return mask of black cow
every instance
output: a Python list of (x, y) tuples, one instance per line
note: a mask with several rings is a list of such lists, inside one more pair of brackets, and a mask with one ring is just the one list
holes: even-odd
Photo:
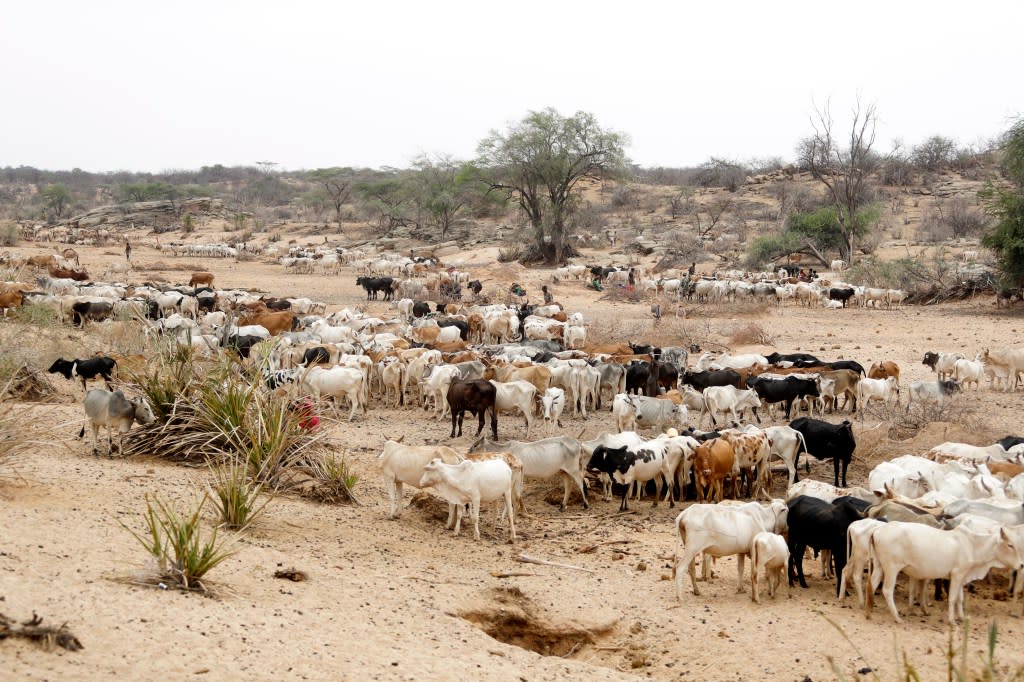
[(415, 303), (412, 310), (414, 318), (421, 318), (430, 313), (430, 304), (427, 302), (421, 301)]
[(788, 503), (789, 510), (787, 519), (788, 531), (788, 545), (790, 552), (788, 579), (790, 586), (798, 579), (802, 588), (807, 588), (802, 562), (806, 548), (810, 547), (817, 551), (830, 549), (835, 567), (837, 597), (839, 592), (840, 578), (847, 561), (847, 530), (850, 524), (864, 517), (864, 511), (849, 497), (837, 498), (832, 504), (816, 498), (802, 495), (795, 498)]
[(451, 410), (452, 426), (450, 437), (456, 437), (456, 423), (458, 427), (458, 436), (462, 436), (462, 430), (464, 415), (466, 411), (478, 416), (479, 426), (475, 436), (479, 436), (484, 427), (485, 413), (489, 410), (491, 414), (491, 425), (492, 437), (497, 441), (496, 390), (493, 384), (485, 380), (453, 380), (446, 395)]
[(356, 279), (356, 284), (363, 287), (367, 294), (367, 300), (377, 300), (379, 292), (383, 292), (385, 301), (391, 300), (392, 294), (393, 278), (389, 277), (367, 277), (363, 276)]
[(638, 344), (628, 343), (633, 353), (639, 355), (650, 355), (653, 357), (658, 357), (661, 353), (661, 349), (650, 344)]
[(826, 421), (803, 417), (792, 420), (789, 426), (804, 435), (804, 440), (798, 447), (797, 457), (803, 451), (820, 460), (833, 458), (834, 470), (834, 485), (840, 488), (840, 464), (842, 468), (842, 487), (847, 487), (847, 470), (856, 446), (851, 424), (849, 420), (845, 420), (840, 424), (833, 424)]
[(324, 364), (329, 365), (331, 362), (331, 353), (326, 347), (320, 346), (315, 347), (306, 349), (303, 355), (301, 366), (306, 367), (313, 365)]
[(735, 386), (740, 383), (740, 377), (739, 373), (731, 369), (725, 370), (709, 370), (698, 372), (684, 371), (681, 383), (691, 385), (699, 391), (712, 386), (722, 386), (731, 385)]
[(781, 402), (785, 403), (785, 417), (788, 421), (791, 417), (792, 404), (795, 400), (807, 396), (819, 396), (816, 380), (810, 379), (805, 379), (792, 376), (788, 376), (784, 379), (768, 379), (757, 376), (748, 378), (746, 382), (747, 386), (754, 389), (763, 402), (771, 404)]
[(1008, 450), (1012, 447), (1024, 443), (1024, 438), (1015, 436), (1007, 436), (1002, 439), (996, 442), (1002, 446), (1004, 450)]
[(213, 312), (215, 309), (217, 301), (217, 297), (214, 295), (197, 295), (197, 303), (199, 311), (209, 312)]
[(831, 370), (840, 370), (845, 369), (854, 371), (862, 376), (866, 376), (866, 371), (860, 363), (852, 360), (841, 360), (824, 363), (824, 366)]
[(232, 335), (227, 340), (225, 347), (236, 351), (241, 358), (248, 358), (252, 347), (264, 340), (261, 336), (237, 335)]
[(468, 341), (468, 336), (469, 330), (468, 323), (460, 320), (455, 320), (448, 318), (437, 318), (437, 323), (439, 327), (448, 327), (453, 326), (458, 328), (460, 332), (460, 338), (464, 341)]
[(113, 311), (113, 303), (108, 301), (98, 302), (92, 302), (80, 301), (72, 304), (72, 321), (80, 327), (84, 326), (85, 320), (96, 321), (101, 321), (109, 317)]
[(650, 368), (648, 363), (640, 361), (632, 361), (626, 368), (626, 394), (645, 394), (650, 374)]
[(70, 380), (76, 377), (81, 379), (84, 391), (86, 389), (86, 380), (101, 376), (105, 381), (109, 390), (110, 386), (111, 376), (117, 362), (112, 358), (102, 356), (83, 360), (66, 360), (59, 358), (46, 370), (50, 373), (58, 373)]
[(147, 318), (151, 320), (158, 320), (162, 317), (159, 305), (155, 300), (147, 300)]
[(283, 311), (291, 309), (291, 302), (285, 299), (275, 298), (262, 298), (262, 300), (268, 309), (276, 311)]
[(805, 353), (799, 353), (781, 354), (777, 352), (773, 352), (772, 354), (765, 356), (770, 364), (777, 365), (781, 362), (787, 362), (796, 363), (801, 362), (816, 365), (822, 364), (820, 360), (811, 354)]
[(478, 296), (482, 290), (482, 283), (478, 280), (472, 280), (467, 284), (467, 288), (468, 288), (473, 292), (474, 296)]
[(854, 288), (829, 288), (829, 300), (837, 300), (842, 302), (843, 308), (846, 308), (849, 300), (855, 293)]

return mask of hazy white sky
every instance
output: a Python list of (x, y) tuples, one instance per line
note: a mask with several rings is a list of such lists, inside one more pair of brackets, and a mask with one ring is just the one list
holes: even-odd
[(713, 155), (729, 158), (792, 156), (797, 140), (809, 133), (813, 104), (831, 98), (835, 118), (845, 126), (857, 95), (879, 108), (879, 150), (887, 151), (893, 137), (911, 144), (938, 133), (969, 144), (1005, 131), (1011, 117), (1024, 112), (1020, 70), (1024, 62), (1024, 3), (1019, 0), (958, 2), (830, 2), (688, 2), (516, 0), (509, 2), (178, 1), (47, 1), (5, 3), (0, 24), (0, 166), (26, 164), (48, 169), (152, 170), (273, 161), (288, 169), (328, 166), (405, 166), (419, 153), (445, 153), (469, 159), (483, 135), (549, 105), (565, 114), (589, 110), (602, 125), (630, 135), (629, 158), (644, 166), (693, 166)]

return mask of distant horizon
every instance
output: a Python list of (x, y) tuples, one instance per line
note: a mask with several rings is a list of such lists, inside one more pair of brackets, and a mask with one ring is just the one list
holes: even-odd
[[(41, 172), (56, 173), (70, 173), (76, 170), (94, 175), (110, 175), (120, 173), (162, 175), (199, 172), (203, 167), (246, 168), (260, 169), (260, 163), (266, 163), (270, 160), (247, 162), (210, 162), (192, 166), (170, 167), (157, 170), (141, 168), (127, 168), (123, 167), (106, 170), (83, 168), (77, 166), (56, 168), (39, 166), (31, 163), (14, 163), (0, 162), (0, 169), (32, 168)], [(766, 161), (778, 158), (784, 166), (797, 162), (796, 157), (777, 154), (733, 157), (712, 153), (699, 162), (680, 164), (655, 163), (651, 164), (639, 163), (629, 155), (627, 146), (627, 159), (631, 164), (643, 169), (663, 168), (685, 170), (699, 168), (713, 158), (746, 165), (754, 161)], [(913, 142), (901, 137), (892, 138), (901, 142), (906, 152), (930, 138), (940, 136), (951, 140), (959, 147), (980, 147), (974, 151), (984, 151), (995, 146), (999, 138), (1009, 127), (1012, 119), (1008, 119), (1005, 127), (988, 136), (978, 135), (971, 141), (960, 140), (940, 132), (932, 132)], [(275, 162), (268, 172), (299, 173), (329, 167), (352, 168), (356, 170), (384, 171), (389, 169), (400, 170), (410, 170), (413, 158), (417, 155), (411, 155), (407, 166), (389, 165), (372, 166), (347, 163), (337, 163), (315, 166), (284, 167)], [(872, 150), (884, 157), (891, 150), (891, 145), (883, 148), (877, 140)], [(464, 158), (449, 155), (459, 161), (472, 161), (474, 156)], [(795, 150), (799, 140), (795, 140), (793, 146)], [(442, 149), (438, 154), (446, 154)]]

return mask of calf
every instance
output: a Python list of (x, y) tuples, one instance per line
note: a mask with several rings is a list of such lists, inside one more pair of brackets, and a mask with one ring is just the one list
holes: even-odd
[(337, 366), (327, 369), (317, 366), (309, 369), (301, 380), (300, 384), (312, 393), (318, 402), (323, 395), (332, 396), (335, 400), (335, 409), (337, 411), (341, 396), (346, 396), (351, 405), (348, 421), (352, 421), (357, 410), (361, 407), (363, 412), (367, 412), (364, 400), (366, 379), (364, 372), (359, 369)]
[(756, 410), (762, 405), (754, 389), (737, 389), (732, 386), (713, 386), (703, 390), (706, 408), (710, 416), (713, 427), (717, 425), (715, 414), (721, 412), (728, 412), (734, 422), (739, 420), (737, 413), (742, 414), (745, 410), (750, 409), (759, 424), (760, 418)]
[[(628, 510), (627, 499), (633, 482), (644, 483), (663, 474), (661, 462), (665, 455), (664, 444), (649, 441), (642, 443), (634, 452), (627, 446), (616, 448), (601, 446), (596, 447), (587, 464), (587, 470), (607, 474), (613, 482), (624, 485), (619, 512)], [(665, 486), (672, 482), (663, 477)]]
[(545, 432), (550, 433), (555, 426), (561, 427), (560, 417), (565, 407), (565, 391), (561, 388), (556, 387), (552, 388), (548, 388), (543, 395), (538, 397), (540, 404), (541, 411), (544, 422), (544, 428)]
[(846, 599), (848, 585), (852, 582), (856, 590), (859, 606), (865, 606), (863, 590), (863, 576), (865, 569), (870, 568), (870, 544), (871, 538), (876, 530), (885, 525), (886, 521), (873, 518), (865, 518), (853, 522), (847, 527), (847, 564), (841, 573), (839, 596), (840, 600)]
[(973, 381), (976, 390), (980, 390), (980, 381), (984, 378), (985, 372), (984, 362), (980, 360), (976, 360), (958, 359), (954, 364), (953, 376), (955, 381), (959, 382), (962, 389), (967, 387)]
[[(694, 455), (693, 470), (698, 501), (703, 502), (709, 499), (713, 502), (720, 502), (724, 496), (724, 481), (726, 477), (733, 475), (736, 461), (736, 456), (732, 444), (726, 439), (718, 437), (711, 439), (699, 444), (695, 449)], [(733, 487), (735, 493), (735, 477)]]
[[(513, 472), (507, 462), (499, 458), (480, 461), (465, 460), (457, 464), (447, 464), (436, 458), (426, 465), (418, 487), (433, 487), (451, 505), (455, 505), (456, 513), (454, 533), (459, 534), (465, 505), (470, 504), (470, 516), (474, 526), (474, 540), (480, 540), (479, 525), (480, 502), (504, 499), (510, 530), (510, 541), (514, 542), (516, 538), (514, 519), (513, 496)], [(450, 526), (451, 517), (446, 527)]]
[(214, 273), (201, 271), (199, 272), (192, 272), (189, 284), (190, 287), (196, 287), (199, 285), (203, 285), (211, 287), (213, 286), (214, 277)]
[(830, 288), (828, 292), (828, 297), (830, 300), (839, 301), (842, 303), (842, 307), (846, 309), (849, 299), (855, 295), (855, 290), (852, 288)]
[(842, 471), (842, 488), (847, 486), (847, 470), (856, 446), (851, 424), (849, 420), (845, 420), (840, 424), (832, 424), (825, 421), (805, 417), (801, 417), (792, 421), (789, 426), (803, 435), (803, 446), (806, 452), (819, 460), (833, 459), (835, 486), (840, 487), (840, 467)]
[(762, 573), (766, 576), (769, 597), (774, 597), (775, 591), (781, 582), (787, 568), (789, 560), (789, 551), (785, 538), (781, 535), (768, 531), (763, 531), (754, 536), (750, 551), (751, 571), (751, 599), (756, 603), (760, 603), (758, 591), (758, 578)]
[[(84, 408), (92, 429), (93, 439), (93, 455), (98, 454), (98, 433), (101, 426), (106, 426), (108, 438), (108, 457), (112, 457), (112, 428), (116, 427), (119, 433), (119, 452), (123, 454), (123, 438), (125, 433), (129, 431), (133, 423), (137, 422), (143, 425), (152, 423), (156, 419), (145, 399), (133, 400), (126, 398), (120, 390), (112, 392), (104, 389), (90, 389), (85, 395)], [(80, 438), (84, 436), (85, 430), (84, 425), (79, 434)]]
[(112, 373), (116, 367), (116, 361), (109, 357), (94, 357), (83, 360), (65, 360), (59, 357), (50, 367), (47, 373), (59, 373), (69, 380), (75, 377), (81, 378), (83, 390), (86, 390), (86, 380), (99, 376), (103, 378), (109, 389)]
[(382, 452), (376, 457), (380, 468), (389, 497), (389, 518), (399, 518), (402, 508), (402, 493), (403, 483), (419, 488), (425, 466), (435, 458), (450, 463), (457, 463), (463, 459), (456, 451), (446, 446), (414, 446), (402, 444), (400, 441), (386, 440)]
[(872, 400), (882, 401), (884, 406), (888, 406), (893, 401), (898, 405), (900, 401), (898, 384), (896, 377), (890, 376), (884, 379), (863, 378), (857, 384), (858, 400), (862, 405), (861, 417), (864, 418), (863, 408)]
[(670, 400), (662, 400), (645, 396), (633, 396), (618, 394), (613, 403), (613, 413), (616, 417), (616, 424), (620, 432), (634, 426), (638, 429), (647, 428), (657, 428), (663, 430), (671, 426), (684, 426), (687, 415), (687, 408), (681, 404), (677, 405)]
[(788, 376), (784, 379), (769, 379), (757, 376), (746, 379), (746, 384), (756, 392), (762, 403), (772, 404), (780, 402), (785, 403), (785, 419), (790, 420), (793, 402), (799, 398), (810, 396), (816, 397), (819, 395), (817, 383), (814, 379), (809, 379), (792, 376)]
[(750, 553), (756, 536), (763, 532), (784, 533), (787, 527), (788, 508), (781, 500), (774, 500), (766, 507), (755, 501), (739, 506), (724, 506), (712, 504), (695, 504), (682, 511), (675, 519), (676, 543), (674, 570), (677, 598), (682, 601), (684, 571), (689, 574), (694, 594), (699, 596), (695, 566), (696, 556), (703, 552), (705, 557), (704, 578), (707, 579), (707, 558), (738, 555), (738, 573), (737, 592), (743, 592), (743, 561)]
[(113, 302), (107, 301), (78, 301), (72, 304), (72, 321), (80, 327), (84, 327), (85, 320), (97, 322), (104, 320), (110, 317), (113, 312)]

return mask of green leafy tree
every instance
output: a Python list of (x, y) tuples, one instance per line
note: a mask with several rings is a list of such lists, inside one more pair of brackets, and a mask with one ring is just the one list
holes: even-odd
[(802, 165), (810, 169), (812, 176), (826, 187), (830, 200), (836, 211), (836, 217), (844, 242), (840, 248), (841, 257), (849, 263), (853, 262), (857, 232), (856, 217), (862, 208), (870, 203), (871, 189), (868, 176), (880, 165), (880, 157), (872, 152), (878, 113), (872, 104), (863, 108), (859, 100), (853, 111), (848, 142), (844, 143), (839, 136), (828, 105), (817, 111), (811, 121), (814, 133), (799, 144), (798, 153)]
[(986, 211), (995, 221), (992, 230), (983, 237), (982, 244), (996, 252), (1006, 283), (1017, 287), (1024, 286), (1024, 117), (1020, 117), (1003, 136), (1001, 147), (1003, 172), (1010, 186), (999, 186), (990, 182), (981, 193)]
[(455, 160), (448, 156), (430, 157), (423, 155), (414, 160), (413, 165), (417, 172), (415, 176), (416, 199), (419, 206), (432, 223), (438, 228), (441, 241), (445, 240), (452, 224), (463, 211), (469, 206), (475, 195), (479, 193), (479, 185), (472, 182), (473, 169), (465, 163)]
[(42, 192), (42, 197), (44, 201), (44, 206), (48, 213), (58, 220), (65, 215), (70, 206), (72, 199), (69, 189), (65, 185), (57, 183), (47, 186)]
[(787, 220), (785, 230), (779, 235), (762, 236), (753, 240), (748, 250), (748, 262), (759, 266), (789, 253), (800, 253), (811, 256), (827, 267), (832, 256), (842, 254), (847, 241), (846, 230), (852, 226), (853, 237), (860, 238), (867, 235), (880, 216), (879, 208), (875, 205), (865, 207), (856, 214), (855, 220), (845, 226), (841, 224), (838, 217), (840, 212), (835, 206), (829, 205), (810, 212), (792, 214)]
[(369, 176), (355, 183), (353, 190), (354, 194), (358, 199), (363, 210), (375, 220), (381, 233), (388, 234), (397, 227), (420, 227), (415, 187), (411, 171), (397, 171), (389, 169)]
[(311, 171), (307, 174), (308, 179), (317, 184), (323, 192), (326, 199), (334, 211), (336, 220), (340, 230), (342, 222), (342, 207), (350, 200), (353, 184), (356, 179), (356, 173), (352, 168), (333, 167), (329, 168), (322, 168)]
[(624, 147), (629, 142), (626, 135), (601, 128), (592, 114), (581, 112), (565, 118), (552, 108), (532, 112), (503, 132), (493, 131), (478, 144), (477, 175), (489, 191), (502, 193), (510, 200), (516, 200), (530, 222), (539, 256), (549, 263), (562, 261), (572, 224), (569, 218), (579, 204), (580, 184), (583, 180), (622, 176), (627, 168)]

